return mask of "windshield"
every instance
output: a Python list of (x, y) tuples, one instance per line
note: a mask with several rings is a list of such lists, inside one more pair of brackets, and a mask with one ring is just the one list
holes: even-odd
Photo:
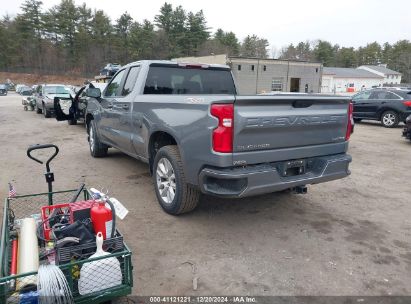
[(44, 89), (44, 93), (47, 94), (70, 94), (70, 89), (63, 86), (46, 86)]

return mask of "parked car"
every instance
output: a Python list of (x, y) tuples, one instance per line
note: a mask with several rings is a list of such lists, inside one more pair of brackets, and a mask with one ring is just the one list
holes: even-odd
[(51, 117), (54, 112), (54, 97), (69, 97), (75, 94), (70, 90), (71, 89), (61, 84), (41, 84), (43, 85), (38, 85), (34, 94), (34, 97), (36, 101), (35, 109), (37, 114), (43, 113), (46, 118)]
[(113, 76), (121, 67), (121, 65), (117, 63), (109, 63), (100, 71), (100, 75), (103, 76)]
[(27, 86), (24, 86), (19, 88), (19, 92), (18, 93), (23, 96), (28, 96), (32, 95), (33, 91), (31, 87)]
[(161, 207), (170, 214), (179, 214), (193, 210), (197, 205), (200, 193), (224, 197), (243, 197), (291, 189), (299, 193), (306, 193), (306, 184), (315, 184), (343, 178), (350, 174), (348, 167), (351, 159), (347, 152), (352, 126), (352, 107), (350, 98), (339, 96), (284, 95), (270, 96), (240, 96), (236, 94), (236, 89), (230, 67), (223, 65), (206, 65), (184, 64), (168, 61), (139, 61), (121, 68), (102, 93), (99, 88), (88, 88), (87, 95), (92, 98), (87, 103), (86, 120), (90, 152), (93, 157), (102, 157), (106, 155), (109, 147), (114, 147), (133, 157), (148, 163), (152, 174), (155, 192)]
[(405, 126), (403, 132), (403, 136), (408, 139), (411, 140), (411, 115), (407, 117), (405, 122)]
[(19, 93), (20, 89), (26, 85), (22, 84), (17, 84), (16, 83), (15, 88), (16, 93)]
[[(76, 93), (75, 98), (60, 98), (55, 101), (54, 108), (56, 114), (56, 118), (58, 121), (63, 120), (67, 120), (69, 125), (75, 125), (79, 120), (84, 122), (85, 118), (85, 111), (87, 107), (87, 102), (91, 98), (87, 96), (87, 90), (90, 88), (98, 88), (102, 91), (107, 87), (107, 83), (88, 82), (88, 84), (80, 88)], [(61, 115), (57, 115), (58, 112)]]
[(353, 116), (355, 121), (358, 122), (362, 120), (375, 120), (380, 121), (383, 126), (389, 128), (396, 127), (401, 122), (405, 121), (406, 117), (411, 114), (411, 91), (407, 90), (372, 89), (360, 92), (352, 97), (354, 108)]
[(4, 84), (0, 84), (0, 95), (4, 95), (3, 96), (7, 95), (7, 86)]

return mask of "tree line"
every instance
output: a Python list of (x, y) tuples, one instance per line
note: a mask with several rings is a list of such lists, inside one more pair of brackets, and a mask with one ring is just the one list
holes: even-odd
[[(141, 59), (168, 59), (187, 56), (200, 56), (223, 53), (233, 56), (268, 58), (268, 40), (251, 33), (240, 42), (234, 32), (218, 29), (212, 34), (202, 10), (195, 12), (187, 11), (181, 6), (174, 7), (168, 3), (164, 3), (151, 21), (146, 19), (141, 21), (134, 20), (128, 12), (123, 13), (117, 20), (112, 21), (104, 11), (90, 9), (85, 3), (79, 6), (72, 0), (62, 0), (59, 4), (48, 9), (43, 8), (43, 3), (39, 0), (25, 0), (21, 7), (21, 12), (14, 17), (5, 16), (0, 19), (0, 70), (56, 74), (68, 73), (87, 76), (95, 75), (108, 62), (124, 64)], [(301, 42), (296, 45), (291, 44), (280, 50), (279, 59), (307, 60), (321, 62), (326, 66), (347, 67), (355, 67), (365, 64), (387, 63), (388, 67), (402, 73), (405, 82), (411, 82), (411, 43), (407, 40), (401, 40), (392, 45), (388, 43), (381, 45), (376, 42), (357, 48), (334, 45), (326, 41), (319, 40), (314, 42)]]
[(313, 41), (299, 42), (297, 45), (291, 44), (283, 48), (280, 52), (279, 58), (284, 59), (302, 60), (322, 62), (324, 66), (333, 67), (340, 67), (355, 68), (362, 65), (370, 65), (387, 64), (387, 67), (403, 74), (402, 82), (411, 83), (411, 42), (408, 40), (400, 40), (393, 44), (388, 43), (380, 44), (376, 42), (370, 43), (363, 47), (354, 48), (352, 47), (341, 47), (337, 44), (333, 45), (329, 42), (321, 40)]
[(21, 7), (21, 12), (15, 17), (4, 16), (0, 21), (0, 70), (45, 73), (72, 73), (90, 76), (94, 75), (108, 62), (124, 64), (141, 59), (167, 59), (186, 56), (199, 56), (225, 53), (235, 56), (243, 56), (267, 58), (268, 41), (255, 35), (249, 35), (241, 43), (233, 32), (228, 32), (218, 29), (213, 35), (208, 26), (203, 11), (195, 12), (186, 11), (182, 6), (173, 7), (170, 3), (164, 3), (153, 21), (145, 20), (140, 22), (133, 19), (128, 12), (123, 13), (117, 20), (111, 21), (108, 15), (102, 10), (93, 10), (85, 4), (77, 6), (73, 0), (63, 0), (57, 5), (49, 9), (43, 9), (43, 3), (39, 0), (26, 0)]

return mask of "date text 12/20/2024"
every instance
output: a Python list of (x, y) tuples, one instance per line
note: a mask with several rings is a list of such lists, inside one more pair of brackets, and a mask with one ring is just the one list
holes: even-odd
[(171, 296), (171, 297), (167, 296), (163, 297), (154, 297), (149, 297), (149, 303), (257, 303), (256, 297), (242, 296), (198, 296), (192, 297), (188, 296), (176, 297)]

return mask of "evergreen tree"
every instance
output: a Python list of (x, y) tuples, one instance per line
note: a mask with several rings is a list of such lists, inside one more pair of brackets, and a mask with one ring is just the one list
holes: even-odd
[(248, 35), (243, 41), (243, 42), (240, 49), (240, 55), (245, 57), (266, 58), (268, 57), (268, 53), (267, 48), (269, 45), (268, 41), (265, 39), (260, 38), (256, 35), (251, 35), (253, 36)]

